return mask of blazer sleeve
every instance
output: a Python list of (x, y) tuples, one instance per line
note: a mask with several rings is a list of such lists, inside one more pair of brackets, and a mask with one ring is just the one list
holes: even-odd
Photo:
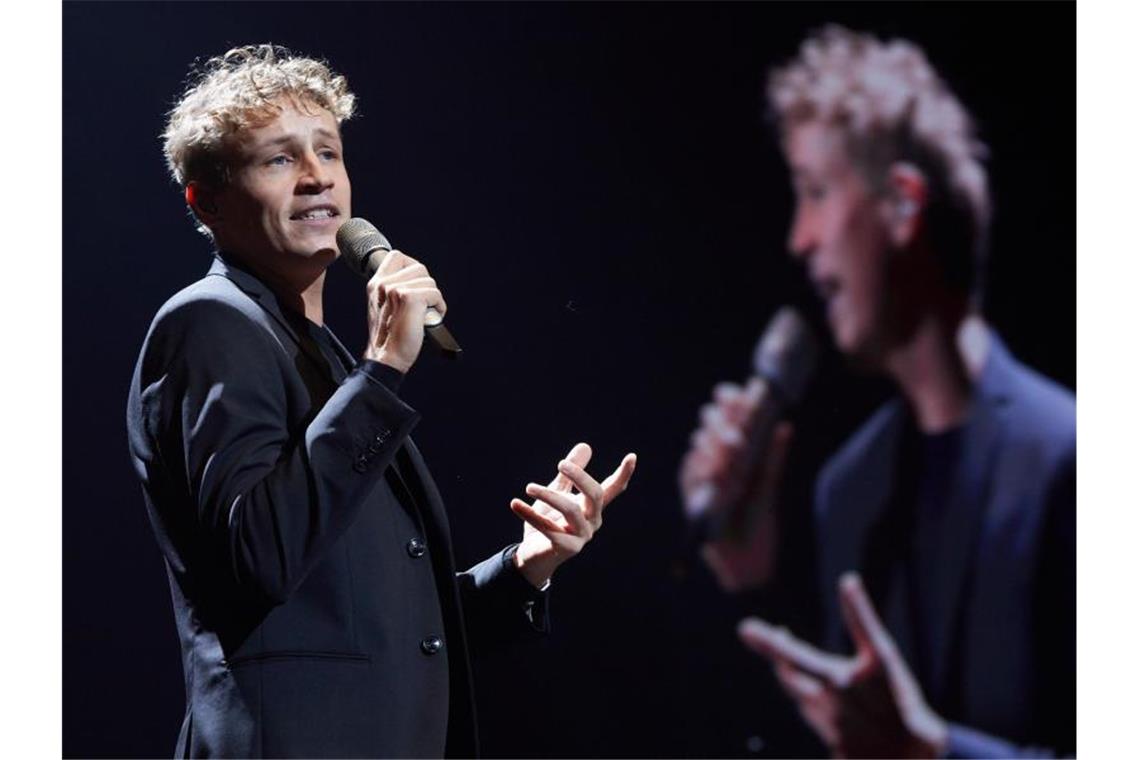
[(128, 415), (133, 457), (162, 529), (187, 563), (207, 563), (210, 575), (217, 575), (275, 605), (285, 602), (326, 550), (349, 526), (418, 419), (418, 414), (394, 395), (384, 384), (360, 369), (351, 372), (320, 410), (291, 427), (289, 421), (298, 399), (288, 393), (285, 373), (293, 369), (274, 334), (237, 306), (222, 300), (195, 300), (161, 312), (148, 335), (132, 386)]
[(1054, 751), (1046, 747), (1019, 746), (1010, 742), (961, 725), (950, 724), (948, 746), (944, 757), (949, 758), (1051, 758), (1056, 756)]
[(512, 544), (466, 571), (456, 574), (469, 636), (474, 649), (481, 651), (536, 636), (548, 634), (550, 630), (549, 610), (549, 590), (537, 590), (514, 566), (513, 557), (518, 545)]
[(1076, 449), (1073, 436), (1050, 469), (1045, 497), (1045, 519), (1042, 526), (1034, 592), (1037, 623), (1035, 627), (1040, 633), (1037, 675), (1038, 681), (1026, 698), (1034, 702), (1034, 745), (1020, 745), (962, 725), (950, 724), (947, 758), (994, 758), (1072, 757), (1076, 752)]

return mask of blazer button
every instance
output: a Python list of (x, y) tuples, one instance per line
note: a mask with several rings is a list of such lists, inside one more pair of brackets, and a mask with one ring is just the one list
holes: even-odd
[(420, 538), (412, 538), (406, 545), (406, 550), (409, 556), (413, 558), (420, 558), (426, 553), (426, 545)]
[(368, 463), (366, 459), (360, 458), (355, 461), (353, 465), (354, 470), (359, 473), (364, 473), (367, 469)]
[(420, 644), (422, 651), (427, 655), (433, 655), (439, 652), (443, 646), (443, 641), (437, 636), (430, 636), (423, 639)]

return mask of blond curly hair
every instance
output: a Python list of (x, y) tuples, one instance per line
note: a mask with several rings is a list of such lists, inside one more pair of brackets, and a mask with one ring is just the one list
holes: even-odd
[(830, 26), (803, 41), (797, 59), (769, 73), (768, 101), (782, 134), (807, 121), (819, 121), (836, 126), (845, 134), (847, 154), (874, 191), (886, 192), (887, 169), (893, 162), (911, 162), (924, 173), (929, 187), (926, 217), (932, 241), (939, 252), (951, 283), (978, 292), (991, 214), (987, 175), (983, 162), (988, 152), (977, 138), (972, 118), (915, 44), (898, 39), (887, 42), (837, 26)]
[[(297, 55), (286, 48), (271, 44), (239, 46), (192, 69), (184, 92), (170, 111), (162, 137), (164, 156), (172, 178), (182, 189), (194, 180), (222, 188), (230, 179), (226, 157), (226, 140), (241, 130), (266, 124), (280, 113), (283, 99), (302, 109), (326, 109), (341, 124), (355, 113), (355, 96), (349, 91), (345, 77), (335, 72), (324, 61)], [(209, 231), (199, 223), (199, 230), (208, 235)]]

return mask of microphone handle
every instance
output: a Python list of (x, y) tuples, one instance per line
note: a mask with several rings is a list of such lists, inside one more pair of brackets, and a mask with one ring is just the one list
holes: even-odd
[[(463, 350), (443, 322), (443, 317), (434, 307), (428, 307), (424, 319), (425, 335), (430, 341), (447, 359), (459, 359)], [(387, 254), (391, 252), (391, 248), (381, 245), (368, 252), (368, 269), (370, 277), (378, 270)], [(376, 252), (382, 252), (383, 255), (376, 256)]]
[[(441, 321), (435, 325), (425, 325), (425, 334), (443, 355), (449, 359), (459, 359), (462, 353), (461, 348), (446, 326)], [(429, 309), (429, 312), (439, 314), (433, 309)]]
[(745, 471), (748, 475), (742, 492), (737, 495), (737, 503), (729, 506), (723, 528), (724, 537), (739, 542), (747, 540), (764, 511), (775, 506), (752, 498), (768, 474), (767, 460), (771, 455), (771, 445), (775, 429), (783, 418), (787, 407), (783, 395), (770, 381), (765, 380), (764, 396), (750, 428), (745, 454)]

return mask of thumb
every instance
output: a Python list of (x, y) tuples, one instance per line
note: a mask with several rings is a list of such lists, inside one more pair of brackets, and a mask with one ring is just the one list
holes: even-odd
[(886, 675), (896, 702), (900, 707), (907, 709), (924, 702), (921, 688), (898, 650), (894, 640), (881, 622), (865, 590), (859, 574), (847, 573), (840, 579), (840, 598), (844, 616), (857, 646), (857, 668), (881, 667)]
[(871, 656), (884, 660), (889, 659), (894, 653), (894, 642), (880, 620), (858, 574), (854, 573), (845, 573), (839, 581), (839, 596), (842, 613), (860, 659)]

